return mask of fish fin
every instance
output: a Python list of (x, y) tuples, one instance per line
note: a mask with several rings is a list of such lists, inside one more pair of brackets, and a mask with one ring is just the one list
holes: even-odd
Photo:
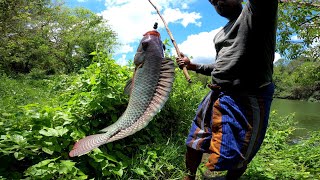
[(106, 143), (109, 138), (109, 135), (105, 134), (96, 134), (94, 135), (88, 136), (82, 139), (81, 139), (77, 142), (76, 143), (73, 148), (69, 153), (69, 156), (72, 157), (79, 156), (83, 155), (100, 146)]
[(124, 93), (128, 95), (132, 94), (131, 93), (131, 92), (133, 85), (133, 78), (132, 78), (128, 80), (124, 89)]
[(160, 76), (157, 87), (156, 88), (155, 93), (152, 100), (151, 105), (154, 112), (158, 112), (163, 106), (164, 104), (167, 100), (171, 91), (174, 79), (174, 64), (172, 60), (170, 59), (164, 59), (162, 62), (161, 70), (160, 72)]
[(170, 83), (162, 81), (159, 81), (158, 84), (158, 86), (166, 87), (170, 87), (172, 85)]
[(174, 64), (172, 60), (167, 58), (162, 61), (162, 65), (160, 69), (160, 76), (158, 85), (161, 84), (159, 85), (170, 88), (167, 90), (172, 90), (170, 89), (172, 85), (174, 80), (174, 72), (175, 74), (174, 68)]

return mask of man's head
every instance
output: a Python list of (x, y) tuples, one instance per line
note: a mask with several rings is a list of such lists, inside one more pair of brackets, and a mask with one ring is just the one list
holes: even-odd
[(240, 14), (242, 10), (242, 4), (243, 0), (209, 0), (209, 1), (215, 8), (218, 14), (230, 20), (237, 18)]

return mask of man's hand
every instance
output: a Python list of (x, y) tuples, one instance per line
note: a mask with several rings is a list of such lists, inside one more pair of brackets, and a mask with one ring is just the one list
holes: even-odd
[(196, 65), (191, 62), (190, 59), (181, 52), (180, 55), (181, 58), (177, 57), (179, 58), (176, 58), (176, 61), (179, 66), (180, 69), (182, 69), (185, 65), (188, 70), (192, 70), (195, 71), (196, 69)]

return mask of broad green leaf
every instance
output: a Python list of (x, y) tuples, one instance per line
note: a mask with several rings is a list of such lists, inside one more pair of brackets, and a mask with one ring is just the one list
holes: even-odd
[(118, 162), (115, 157), (109, 154), (106, 154), (105, 157), (109, 160), (113, 162), (118, 163)]
[(25, 156), (20, 152), (16, 152), (15, 151), (14, 156), (17, 160), (21, 160), (25, 158)]
[(122, 168), (118, 169), (120, 170), (112, 170), (112, 174), (113, 173), (119, 176), (120, 177), (124, 176), (123, 175), (123, 171), (124, 172)]
[(88, 55), (93, 55), (93, 56), (97, 55), (97, 52), (92, 52)]
[(18, 143), (16, 144), (21, 144), (26, 143), (27, 139), (26, 141), (26, 138), (20, 135), (13, 135), (12, 138), (13, 142)]
[(9, 117), (13, 115), (9, 113), (4, 112), (6, 113), (2, 113), (2, 116), (7, 117)]
[(133, 171), (139, 175), (144, 176), (145, 174), (143, 173), (148, 172), (143, 168), (138, 168), (140, 167), (133, 169)]
[(72, 162), (71, 160), (61, 160), (61, 162), (60, 160), (61, 164), (67, 167), (68, 167), (69, 171), (70, 170), (74, 167), (75, 163), (76, 162)]
[(39, 131), (39, 133), (45, 136), (49, 136), (50, 138), (50, 136), (57, 137), (62, 136), (69, 131), (68, 129), (61, 126), (59, 126), (55, 128), (49, 128), (45, 127)]
[(46, 153), (51, 155), (55, 152), (54, 151), (46, 147), (43, 147), (42, 150)]
[(73, 162), (69, 160), (61, 160), (60, 163), (59, 170), (58, 170), (60, 174), (68, 174), (68, 173), (73, 171), (75, 167), (75, 162)]
[(55, 161), (61, 157), (59, 157), (57, 158), (44, 160), (33, 166), (31, 167), (36, 167), (40, 168), (49, 164), (50, 163)]

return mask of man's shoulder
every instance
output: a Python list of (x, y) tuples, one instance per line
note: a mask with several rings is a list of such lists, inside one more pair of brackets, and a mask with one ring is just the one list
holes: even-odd
[(266, 13), (272, 13), (276, 12), (276, 11), (278, 7), (278, 0), (248, 0), (245, 6), (245, 10), (246, 9), (252, 13), (257, 13), (261, 12)]

